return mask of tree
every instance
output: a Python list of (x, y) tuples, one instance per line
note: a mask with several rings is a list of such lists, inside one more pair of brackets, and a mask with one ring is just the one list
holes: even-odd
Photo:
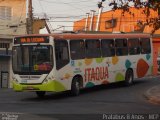
[[(134, 14), (130, 12), (132, 11), (129, 11), (130, 4), (131, 5), (132, 5), (137, 9), (144, 8), (144, 10), (142, 14), (145, 14), (147, 16), (146, 18), (146, 22), (142, 24), (146, 25), (153, 26), (153, 28), (152, 33), (153, 33), (160, 28), (160, 0), (112, 0), (112, 2), (110, 2), (109, 6), (113, 6), (112, 7), (113, 10), (122, 9), (123, 13), (122, 11), (123, 15), (126, 11), (127, 12), (130, 14)], [(150, 15), (150, 9), (154, 10), (155, 12), (156, 10), (158, 14), (157, 17), (151, 18), (149, 17)]]

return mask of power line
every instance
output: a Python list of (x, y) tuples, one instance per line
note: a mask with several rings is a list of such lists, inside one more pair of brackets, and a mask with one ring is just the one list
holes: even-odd
[[(55, 1), (51, 0), (53, 1), (41, 0), (40, 1), (48, 3), (59, 4), (64, 4), (74, 7), (76, 6), (80, 6), (82, 7), (80, 9), (84, 11), (83, 9), (85, 8), (89, 8), (93, 6), (98, 6), (96, 4), (98, 3), (94, 3), (99, 1), (97, 1), (94, 0), (95, 2), (93, 2), (90, 0), (89, 0), (85, 1), (87, 0), (83, 1), (77, 1), (79, 2), (75, 1), (77, 2), (70, 1), (72, 2), (64, 2), (58, 1), (57, 3), (57, 0)], [(107, 4), (111, 3), (108, 1), (104, 1), (108, 3)], [(81, 3), (85, 3), (85, 5), (83, 4)], [(84, 7), (81, 6), (86, 6)], [(87, 4), (88, 1), (88, 5)], [(79, 7), (75, 7), (77, 8)], [(80, 4), (77, 4), (78, 3)], [(108, 5), (108, 7), (109, 7), (109, 6)]]
[[(53, 16), (49, 16), (48, 14), (47, 17), (48, 19), (83, 19), (83, 17), (85, 17), (84, 15), (83, 16), (55, 16), (53, 17)], [(37, 15), (39, 18), (44, 18), (44, 15)], [(40, 16), (42, 16), (40, 17)], [(36, 14), (35, 14), (36, 15)]]
[[(71, 7), (72, 8), (76, 9), (73, 11), (71, 10), (69, 11), (70, 8), (66, 10), (65, 11), (65, 6), (64, 8), (62, 7), (58, 7), (62, 9), (60, 10), (63, 10), (63, 13), (68, 11), (68, 13), (74, 12), (75, 12), (75, 14), (76, 14), (75, 10), (76, 11), (78, 10), (83, 11), (84, 15), (75, 15), (75, 16), (73, 15), (63, 15), (59, 16), (61, 15), (46, 14), (47, 16), (48, 19), (49, 17), (49, 22), (62, 22), (65, 24), (67, 23), (71, 23), (75, 22), (79, 19), (83, 19), (87, 16), (84, 14), (88, 11), (85, 11), (85, 8), (89, 8), (90, 10), (91, 6), (95, 6), (97, 9), (97, 5), (96, 5), (98, 1), (94, 0), (91, 1), (91, 0), (90, 1), (86, 0), (72, 1), (66, 2), (65, 0), (65, 2), (61, 0), (57, 1), (58, 0), (54, 1), (56, 0), (38, 0), (40, 4), (40, 6), (42, 10), (43, 13), (44, 9), (43, 9), (42, 5), (46, 5), (47, 3), (48, 9), (51, 5), (52, 6), (55, 4), (60, 4), (62, 6), (66, 5)], [(43, 15), (45, 14), (40, 13), (36, 14), (33, 14), (39, 17), (41, 16), (44, 18), (44, 16), (42, 16)], [(55, 20), (53, 21), (53, 19), (58, 19), (60, 20)], [(69, 20), (64, 20), (66, 19), (71, 19)], [(57, 25), (55, 24), (57, 23), (53, 24), (51, 25)], [(41, 2), (46, 2), (46, 4), (44, 3)], [(57, 8), (56, 11), (58, 11)], [(91, 2), (94, 1), (96, 2)], [(54, 7), (53, 8), (54, 10)], [(41, 15), (40, 14), (41, 14), (43, 14)], [(76, 20), (73, 20), (74, 19)]]
[[(45, 26), (49, 34), (50, 32), (51, 34), (51, 30), (53, 30), (52, 26), (48, 20), (45, 20)], [(44, 11), (43, 7), (40, 1), (39, 2), (39, 3), (42, 9), (42, 11)], [(47, 16), (48, 15), (44, 12), (45, 13), (44, 16), (45, 19), (48, 19)]]
[(44, 12), (45, 14), (45, 12), (41, 3), (40, 0), (37, 1), (39, 2), (42, 12)]
[[(85, 21), (72, 21), (70, 20), (71, 21), (66, 21), (58, 20), (60, 21), (56, 20), (56, 21), (49, 20), (49, 22), (72, 22), (85, 23)], [(133, 21), (135, 20), (131, 21), (124, 20), (123, 22), (136, 22), (138, 21)], [(105, 21), (100, 21), (100, 23), (107, 22), (109, 20), (103, 20)], [(98, 22), (96, 20), (92, 22)], [(121, 19), (120, 21), (116, 21), (118, 22), (122, 21)], [(145, 20), (144, 19), (144, 21), (145, 21)]]
[(50, 1), (44, 0), (39, 0), (45, 2), (56, 3), (61, 4), (61, 3), (65, 4), (78, 3), (82, 3), (86, 2), (91, 3), (91, 0), (90, 1), (88, 0), (77, 1), (75, 2), (76, 1), (72, 2), (74, 1), (68, 2), (57, 2), (57, 0), (53, 1), (54, 0)]
[[(79, 5), (75, 5), (75, 3), (70, 3), (72, 2), (68, 3), (64, 2), (60, 2), (46, 1), (42, 1), (45, 2), (53, 4), (64, 4), (72, 7), (82, 11), (84, 12), (84, 10), (82, 9), (91, 7), (96, 6), (95, 2), (93, 5), (81, 5), (79, 3)], [(80, 5), (81, 7), (76, 7), (74, 6), (79, 6)], [(41, 1), (43, 0), (39, 0)], [(81, 6), (85, 6), (83, 7)]]
[(72, 7), (80, 10), (84, 12), (86, 12), (84, 10), (78, 7), (74, 7), (76, 6), (69, 3), (63, 2), (52, 2), (54, 1), (50, 2), (52, 1), (48, 1), (38, 0), (41, 1), (49, 3), (52, 3), (57, 4), (55, 3), (60, 4), (65, 4)]

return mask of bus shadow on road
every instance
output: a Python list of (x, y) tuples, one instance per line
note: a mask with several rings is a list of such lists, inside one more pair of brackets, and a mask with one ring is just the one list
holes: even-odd
[(135, 80), (131, 86), (128, 86), (124, 85), (124, 82), (111, 83), (109, 84), (95, 86), (90, 88), (86, 88), (81, 91), (81, 95), (86, 94), (95, 93), (101, 91), (108, 90), (117, 89), (126, 88), (126, 86), (129, 90), (130, 87), (132, 87), (143, 84), (147, 81), (142, 79), (142, 80), (137, 79), (139, 80)]
[(132, 88), (130, 87), (138, 86), (142, 84), (144, 84), (148, 81), (141, 79), (143, 80), (135, 80), (133, 84), (134, 85), (129, 86), (125, 86), (123, 82), (114, 83), (102, 85), (99, 85), (88, 88), (82, 89), (79, 96), (72, 96), (70, 93), (70, 91), (61, 92), (57, 93), (52, 93), (50, 92), (46, 94), (43, 98), (35, 97), (25, 98), (20, 101), (30, 102), (30, 101), (34, 102), (49, 101), (54, 101), (66, 99), (70, 99), (80, 97), (86, 95), (91, 95), (92, 97), (92, 94), (97, 94), (97, 92), (102, 92), (107, 90), (118, 89), (119, 89), (127, 87), (127, 89)]

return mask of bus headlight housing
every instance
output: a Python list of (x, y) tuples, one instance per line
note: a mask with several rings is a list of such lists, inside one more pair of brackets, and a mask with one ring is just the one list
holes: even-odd
[(14, 77), (12, 77), (12, 80), (17, 83), (18, 83), (18, 80)]
[(53, 78), (49, 77), (48, 77), (42, 82), (45, 83), (46, 83), (53, 80)]

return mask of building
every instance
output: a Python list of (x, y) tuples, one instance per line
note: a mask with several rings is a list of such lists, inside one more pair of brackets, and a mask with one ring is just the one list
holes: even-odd
[[(11, 87), (12, 68), (11, 59), (12, 54), (11, 50), (12, 46), (13, 37), (24, 34), (28, 34), (28, 28), (29, 23), (27, 23), (28, 17), (27, 19), (27, 15), (26, 6), (27, 0), (0, 0), (0, 88), (6, 88)], [(43, 29), (47, 24), (45, 20), (46, 19), (38, 19), (34, 18), (33, 20), (33, 24), (32, 28), (33, 34), (38, 34), (40, 29)]]
[(0, 34), (10, 35), (14, 35), (25, 34), (26, 32), (26, 0), (0, 0)]
[[(91, 16), (82, 19), (74, 22), (73, 30), (76, 31), (89, 31), (93, 32), (94, 31), (109, 32), (113, 33), (118, 32), (132, 32), (147, 33), (151, 33), (153, 29), (153, 26), (146, 25), (142, 25), (146, 23), (146, 21), (147, 16), (144, 14), (143, 13), (145, 12), (144, 8), (141, 8), (137, 9), (133, 7), (131, 7), (130, 9), (129, 7), (129, 12), (125, 12), (125, 13), (121, 10), (119, 9), (114, 11), (114, 10), (109, 11), (105, 12), (102, 12), (99, 19), (101, 19), (100, 20), (98, 28), (96, 28), (97, 26), (97, 22), (98, 18), (97, 15)], [(153, 36), (153, 57), (154, 55), (153, 62), (153, 74), (156, 75), (157, 75), (157, 67), (158, 69), (157, 60), (157, 56), (160, 56), (160, 29), (156, 31)], [(158, 16), (158, 12), (150, 9), (150, 14), (149, 18), (153, 18)], [(93, 13), (91, 14), (93, 15)], [(92, 20), (92, 24), (91, 22)]]
[[(139, 9), (137, 9), (133, 7), (132, 6), (129, 10), (129, 12), (125, 12), (125, 13), (120, 9), (114, 11), (114, 10), (109, 11), (105, 12), (102, 12), (100, 16), (100, 19), (98, 31), (109, 32), (140, 32), (151, 33), (151, 32), (153, 28), (152, 26), (146, 25), (147, 26), (142, 25), (142, 23), (146, 23), (146, 18), (147, 18), (145, 14), (143, 14), (144, 10), (143, 8)], [(94, 15), (93, 20), (92, 19), (92, 17), (88, 17), (74, 22), (73, 29), (75, 31), (96, 31), (97, 17), (97, 15)], [(158, 12), (150, 9), (150, 18), (154, 18), (154, 17), (158, 16)], [(156, 34), (160, 33), (160, 30), (159, 30), (154, 34)], [(91, 20), (92, 21), (92, 25), (91, 22)], [(87, 20), (87, 24), (86, 22)], [(93, 29), (90, 29), (91, 28)]]
[(12, 45), (12, 41), (13, 37), (22, 34), (26, 34), (26, 0), (0, 0), (0, 88), (6, 88), (11, 87), (11, 85), (10, 83), (12, 71), (11, 72), (12, 67), (11, 62), (11, 57), (12, 53), (11, 51)]
[(153, 49), (154, 47), (153, 52), (153, 65), (154, 63), (153, 71), (154, 76), (155, 75), (159, 74), (158, 71), (158, 69), (157, 58), (160, 57), (160, 34), (155, 34), (157, 35), (153, 35)]

